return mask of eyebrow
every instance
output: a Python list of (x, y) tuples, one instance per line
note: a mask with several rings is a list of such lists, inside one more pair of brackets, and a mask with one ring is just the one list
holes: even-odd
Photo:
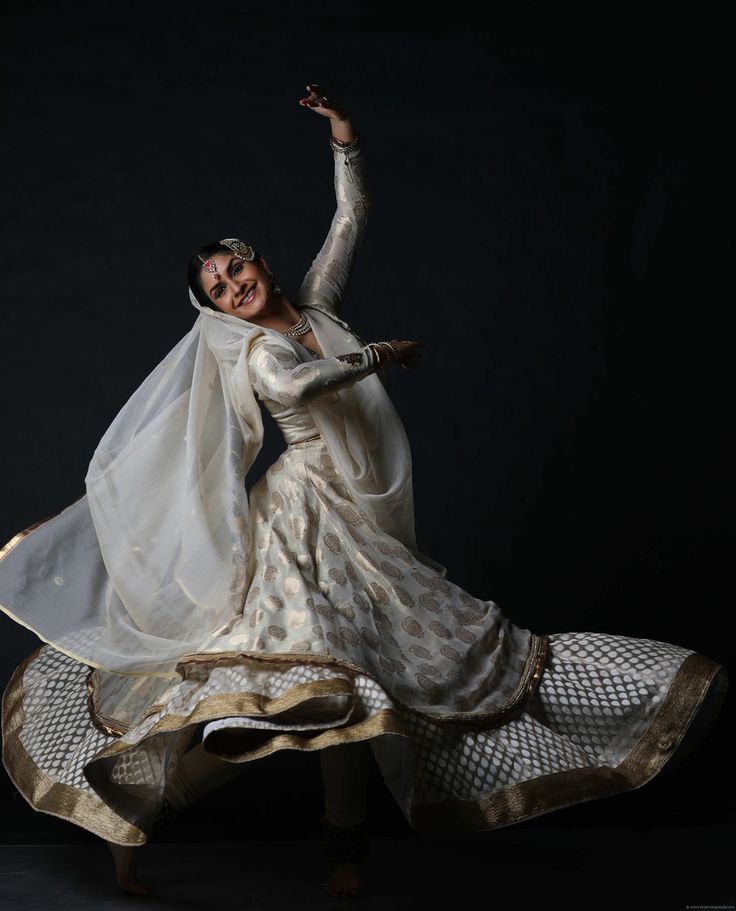
[[(233, 266), (236, 260), (240, 260), (240, 258), (233, 253), (225, 271), (231, 274)], [(210, 298), (213, 293), (222, 283), (222, 281), (218, 281), (210, 288), (209, 293)]]

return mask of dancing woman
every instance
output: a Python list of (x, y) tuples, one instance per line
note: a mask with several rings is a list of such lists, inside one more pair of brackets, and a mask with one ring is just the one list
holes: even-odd
[[(357, 894), (367, 847), (365, 789), (371, 755), (408, 822), (419, 832), (484, 831), (587, 800), (640, 787), (703, 737), (716, 716), (728, 680), (721, 665), (680, 645), (601, 632), (535, 633), (513, 624), (494, 602), (478, 599), (449, 580), (444, 566), (419, 550), (415, 534), (410, 451), (406, 433), (383, 384), (385, 372), (418, 366), (422, 342), (396, 339), (364, 343), (344, 319), (345, 290), (367, 221), (368, 197), (361, 141), (343, 104), (312, 83), (299, 104), (330, 121), (337, 208), (326, 240), (292, 301), (277, 284), (268, 262), (245, 239), (229, 237), (200, 248), (189, 264), (189, 296), (199, 315), (193, 327), (135, 391), (95, 449), (85, 480), (86, 493), (61, 513), (19, 532), (0, 553), (0, 604), (11, 617), (36, 632), (44, 643), (16, 669), (3, 695), (3, 763), (17, 788), (35, 809), (67, 819), (103, 837), (114, 851), (119, 885), (129, 891), (149, 891), (135, 876), (135, 852), (164, 820), (244, 769), (244, 764), (281, 749), (319, 750), (326, 800), (321, 822), (330, 869), (326, 888), (334, 894)], [(247, 492), (244, 481), (263, 443), (261, 400), (282, 434), (287, 448)]]

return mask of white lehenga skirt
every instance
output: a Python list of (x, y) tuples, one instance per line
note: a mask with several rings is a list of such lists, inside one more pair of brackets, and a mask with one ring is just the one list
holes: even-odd
[[(2, 700), (3, 764), (17, 788), (35, 810), (62, 817), (111, 841), (138, 846), (148, 840), (169, 779), (200, 726), (205, 749), (231, 762), (249, 762), (281, 749), (314, 750), (350, 741), (368, 740), (386, 785), (410, 824), (419, 832), (481, 831), (515, 823), (562, 807), (642, 786), (665, 766), (709, 693), (725, 690), (727, 677), (721, 664), (674, 644), (597, 632), (531, 634), (500, 618), (496, 605), (476, 599), (415, 561), (403, 547), (360, 515), (335, 470), (321, 439), (289, 447), (250, 490), (254, 574), (244, 613), (232, 623), (232, 651), (188, 656), (177, 681), (127, 677), (91, 668), (45, 644), (28, 656), (11, 676)], [(452, 721), (461, 715), (434, 716), (425, 707), (457, 693), (456, 707), (477, 705), (484, 682), (489, 688), (475, 724)], [(493, 681), (482, 680), (484, 647), (500, 649)], [(484, 618), (497, 630), (485, 639)], [(143, 703), (140, 688), (151, 684)]]

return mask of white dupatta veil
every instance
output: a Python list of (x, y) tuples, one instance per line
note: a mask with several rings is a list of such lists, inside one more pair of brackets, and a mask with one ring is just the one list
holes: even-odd
[[(176, 664), (184, 655), (230, 650), (227, 634), (220, 639), (217, 631), (242, 612), (249, 585), (251, 537), (245, 477), (263, 445), (262, 416), (248, 376), (247, 357), (252, 342), (263, 333), (282, 334), (200, 305), (190, 288), (190, 301), (200, 312), (192, 328), (146, 378), (117, 415), (94, 451), (85, 480), (86, 494), (57, 515), (17, 534), (0, 552), (0, 607), (57, 649), (86, 664), (119, 674), (177, 678)], [(335, 463), (359, 507), (424, 563), (445, 576), (445, 568), (417, 550), (414, 527), (411, 456), (405, 429), (379, 377), (375, 373), (340, 391), (328, 406), (314, 399), (308, 407)], [(305, 308), (324, 356), (357, 351), (364, 344), (345, 322), (311, 303)], [(310, 359), (301, 345), (291, 342), (301, 361)]]

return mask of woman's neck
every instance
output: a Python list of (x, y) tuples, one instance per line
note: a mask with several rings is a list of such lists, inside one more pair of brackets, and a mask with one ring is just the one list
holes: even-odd
[(299, 312), (288, 299), (285, 295), (281, 294), (275, 299), (273, 311), (258, 320), (259, 324), (265, 327), (279, 331), (286, 331), (298, 322), (301, 317)]

